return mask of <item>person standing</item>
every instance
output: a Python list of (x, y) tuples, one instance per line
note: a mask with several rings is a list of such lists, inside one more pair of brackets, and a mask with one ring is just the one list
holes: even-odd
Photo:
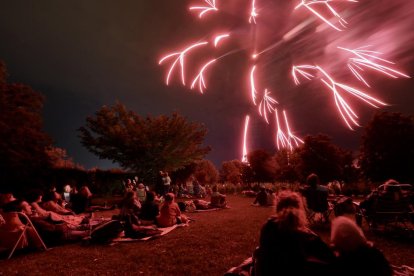
[(164, 191), (164, 195), (168, 193), (169, 193), (171, 184), (171, 179), (168, 174), (168, 172), (165, 172), (163, 177), (162, 180), (163, 178)]

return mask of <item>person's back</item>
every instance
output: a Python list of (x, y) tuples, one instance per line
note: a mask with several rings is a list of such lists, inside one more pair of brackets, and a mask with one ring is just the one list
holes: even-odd
[(304, 207), (301, 197), (296, 193), (286, 191), (281, 193), (278, 197), (275, 216), (268, 220), (262, 228), (260, 238), (260, 244), (255, 253), (255, 269), (256, 275), (329, 275), (330, 269), (330, 265), (334, 260), (334, 255), (327, 245), (315, 234), (307, 228), (307, 222)]
[(388, 262), (384, 256), (371, 242), (367, 241), (361, 229), (356, 224), (354, 221), (346, 217), (339, 216), (332, 221), (331, 234), (331, 241), (337, 253), (336, 270), (339, 275), (365, 275), (392, 276), (392, 270)]
[(155, 203), (155, 194), (152, 192), (148, 192), (146, 200), (143, 204), (142, 204), (140, 216), (139, 214), (140, 219), (146, 221), (153, 224), (156, 218), (159, 214), (159, 207), (157, 203)]
[(307, 178), (307, 182), (308, 186), (303, 190), (303, 194), (306, 199), (307, 208), (315, 212), (323, 212), (327, 211), (329, 207), (328, 202), (328, 188), (319, 185), (319, 177), (315, 174), (310, 174)]
[(266, 188), (261, 188), (260, 192), (256, 195), (255, 202), (254, 200), (253, 204), (259, 204), (261, 206), (267, 206), (268, 204), (268, 195), (265, 189)]

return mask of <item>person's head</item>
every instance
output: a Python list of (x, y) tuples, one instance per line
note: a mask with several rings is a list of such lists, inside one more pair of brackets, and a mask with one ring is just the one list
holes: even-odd
[(22, 200), (14, 199), (3, 206), (3, 210), (5, 213), (16, 212), (20, 212), (22, 211), (21, 204), (23, 202)]
[(155, 199), (155, 193), (153, 191), (149, 191), (148, 193), (147, 191), (146, 198), (145, 200), (149, 202), (153, 202)]
[(141, 184), (138, 184), (138, 189), (145, 189), (145, 185), (143, 183), (139, 183)]
[(164, 172), (164, 176), (167, 177), (169, 176), (168, 172)]
[(45, 202), (52, 201), (57, 202), (59, 198), (57, 197), (57, 193), (53, 191), (50, 191), (46, 193), (45, 194), (43, 197), (43, 201)]
[(331, 241), (336, 250), (337, 250), (341, 253), (348, 253), (353, 251), (357, 249), (362, 246), (366, 246), (368, 242), (367, 241), (361, 228), (352, 220), (344, 216), (340, 216), (335, 218), (332, 222), (331, 231)]
[(304, 205), (302, 198), (298, 193), (289, 191), (283, 191), (277, 196), (276, 212), (276, 216), (278, 220), (279, 224), (279, 228), (286, 230), (295, 230), (302, 229), (306, 227), (308, 223), (305, 210)]
[(319, 177), (315, 174), (313, 173), (308, 176), (306, 181), (308, 185), (312, 187), (316, 187), (317, 186), (319, 182)]
[(266, 188), (264, 187), (260, 187), (260, 192), (266, 192)]
[(32, 209), (30, 204), (26, 201), (21, 201), (20, 206), (19, 206), (22, 212), (26, 214), (27, 215), (32, 215)]
[(217, 192), (218, 190), (218, 186), (216, 185), (215, 184), (212, 188), (212, 192)]
[(3, 193), (5, 194), (0, 194), (0, 207), (5, 205), (12, 201), (16, 200), (16, 198), (14, 198), (13, 193)]
[(63, 189), (65, 193), (70, 193), (71, 191), (72, 190), (70, 185), (68, 184), (66, 185), (65, 185)]
[(165, 198), (165, 202), (169, 203), (173, 202), (175, 197), (173, 193), (168, 193), (163, 197)]

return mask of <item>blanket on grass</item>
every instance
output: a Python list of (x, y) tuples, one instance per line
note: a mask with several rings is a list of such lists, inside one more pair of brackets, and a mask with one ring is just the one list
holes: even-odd
[(120, 237), (114, 239), (111, 241), (115, 243), (120, 242), (126, 242), (145, 241), (150, 240), (165, 235), (178, 228), (183, 227), (190, 226), (187, 224), (177, 224), (170, 227), (161, 228), (157, 227), (153, 227), (156, 229), (160, 231), (160, 233), (156, 235), (146, 237), (138, 239), (129, 238), (124, 236), (124, 233), (121, 234)]

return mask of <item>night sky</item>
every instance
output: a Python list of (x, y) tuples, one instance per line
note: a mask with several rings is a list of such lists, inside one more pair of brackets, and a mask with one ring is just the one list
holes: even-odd
[[(253, 48), (261, 49), (279, 40), (288, 30), (307, 19), (315, 17), (304, 9), (293, 11), (295, 0), (258, 1), (258, 25), (253, 32), (247, 21), (251, 1), (233, 0), (222, 1), (222, 11), (208, 15), (201, 20), (187, 10), (190, 3), (202, 3), (202, 0), (92, 0), (6, 1), (0, 0), (0, 58), (6, 62), (10, 76), (9, 81), (25, 83), (45, 95), (44, 121), (46, 130), (54, 140), (56, 146), (67, 149), (69, 156), (87, 168), (98, 166), (104, 168), (118, 166), (106, 160), (100, 160), (83, 148), (77, 135), (77, 129), (84, 124), (86, 117), (92, 115), (103, 105), (112, 105), (119, 101), (140, 115), (170, 114), (174, 111), (179, 111), (191, 120), (204, 123), (209, 131), (205, 141), (214, 150), (206, 157), (219, 166), (223, 160), (240, 159), (244, 118), (247, 113), (252, 117), (249, 135), (251, 139), (250, 148), (264, 148), (275, 150), (273, 121), (269, 127), (258, 114), (250, 102), (247, 78), (252, 61), (249, 57)], [(337, 53), (336, 45), (355, 47), (372, 45), (373, 49), (384, 52), (382, 57), (395, 61), (400, 69), (410, 75), (414, 75), (414, 2), (405, 0), (367, 0), (340, 6), (349, 23), (348, 29), (340, 32), (324, 28), (319, 20), (315, 20), (294, 38), (262, 56), (258, 60), (261, 90), (268, 87), (279, 102), (279, 108), (287, 110), (296, 135), (302, 137), (308, 134), (327, 133), (337, 145), (357, 150), (362, 130), (350, 131), (339, 118), (330, 93), (316, 81), (305, 82), (297, 88), (288, 73), (292, 63), (319, 64), (340, 78), (343, 83), (351, 84), (391, 104), (381, 110), (402, 112), (407, 115), (414, 114), (414, 79), (392, 79), (382, 75), (366, 72), (372, 88), (367, 88), (351, 77), (346, 69), (346, 56)], [(164, 82), (168, 65), (158, 66), (158, 60), (165, 54), (180, 49), (188, 43), (210, 38), (216, 31), (232, 31), (232, 40), (224, 42), (219, 52), (205, 51), (191, 57), (188, 62), (188, 83), (196, 73), (196, 61), (203, 62), (233, 50), (238, 51), (220, 60), (207, 74), (208, 87), (203, 95), (180, 84), (178, 75), (173, 76), (171, 85), (167, 87)], [(360, 125), (365, 125), (375, 112), (373, 108), (350, 101), (360, 116)]]

